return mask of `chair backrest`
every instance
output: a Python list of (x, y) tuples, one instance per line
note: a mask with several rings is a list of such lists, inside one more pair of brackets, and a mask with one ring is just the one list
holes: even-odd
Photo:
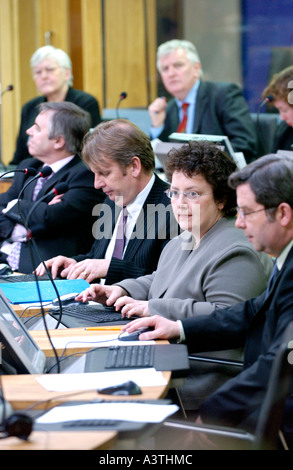
[(254, 123), (258, 139), (258, 157), (272, 152), (273, 143), (274, 139), (274, 135), (279, 123), (279, 113), (251, 113), (251, 117)]
[(284, 407), (285, 401), (289, 392), (289, 387), (292, 380), (293, 368), (293, 361), (289, 359), (289, 354), (293, 349), (293, 322), (290, 322), (287, 327), (283, 336), (282, 342), (277, 353), (272, 366), (267, 391), (261, 409), (255, 435), (255, 444), (257, 448), (277, 448), (277, 444), (279, 440), (279, 432), (281, 428), (284, 412)]

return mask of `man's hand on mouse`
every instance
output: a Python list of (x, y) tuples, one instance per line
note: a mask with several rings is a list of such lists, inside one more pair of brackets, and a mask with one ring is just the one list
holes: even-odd
[(178, 323), (176, 321), (172, 321), (160, 316), (156, 315), (154, 316), (148, 317), (131, 321), (129, 324), (123, 325), (121, 330), (130, 333), (142, 327), (152, 327), (154, 331), (150, 331), (143, 333), (139, 336), (139, 340), (144, 341), (158, 339), (180, 339), (180, 331)]

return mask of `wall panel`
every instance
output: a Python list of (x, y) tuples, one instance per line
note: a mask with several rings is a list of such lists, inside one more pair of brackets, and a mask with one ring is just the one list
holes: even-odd
[(145, 106), (148, 104), (147, 81), (147, 68), (146, 64), (147, 58), (145, 21), (144, 0), (125, 0), (121, 1), (113, 0), (106, 0), (104, 3), (105, 29), (104, 33), (105, 55), (105, 107), (112, 108), (116, 106), (119, 96), (122, 91), (126, 91), (128, 96), (124, 103), (128, 107)]

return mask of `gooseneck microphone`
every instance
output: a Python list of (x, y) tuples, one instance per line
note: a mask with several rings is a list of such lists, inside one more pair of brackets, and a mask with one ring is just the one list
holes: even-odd
[[(28, 181), (23, 187), (18, 196), (18, 212), (20, 217), (22, 221), (22, 225), (26, 228), (27, 234), (28, 244), (32, 261), (33, 266), (35, 266), (34, 258), (32, 248), (33, 247), (38, 256), (40, 261), (44, 264), (46, 271), (55, 291), (59, 301), (60, 306), (61, 304), (60, 295), (51, 275), (45, 265), (39, 253), (38, 248), (26, 223), (24, 216), (21, 211), (20, 202), (23, 193), (27, 186), (37, 179), (37, 178), (50, 176), (52, 170), (50, 166), (45, 166), (38, 174)], [(47, 336), (52, 348), (56, 361), (57, 365), (58, 373), (60, 372), (60, 364), (58, 355), (51, 338), (49, 332), (46, 321), (45, 316), (39, 284), (37, 276), (35, 274), (36, 282), (36, 286), (40, 302), (41, 313), (43, 320)], [(59, 326), (61, 318), (61, 313), (60, 315), (60, 319), (56, 328)]]
[(21, 190), (18, 196), (18, 202), (19, 202), (21, 198), (23, 193), (27, 186), (37, 179), (41, 177), (45, 177), (50, 176), (50, 175), (52, 172), (52, 170), (50, 166), (45, 166), (42, 170), (42, 171), (37, 172), (37, 175), (26, 183)]
[(260, 124), (260, 114), (261, 108), (265, 105), (274, 101), (274, 99), (272, 95), (267, 95), (269, 96), (266, 96), (259, 106), (257, 113), (256, 122), (257, 132), (258, 136), (261, 146), (261, 153), (264, 154), (265, 152), (265, 142), (264, 138)]
[(1, 98), (6, 92), (11, 91), (15, 88), (14, 87), (13, 85), (8, 85), (5, 90), (4, 89), (1, 93)]
[(10, 170), (5, 172), (0, 175), (0, 178), (4, 177), (6, 174), (20, 172), (20, 173), (24, 173), (28, 176), (35, 176), (37, 174), (37, 170), (34, 168), (32, 167), (30, 168), (31, 167), (23, 169), (18, 169)]
[(29, 211), (25, 221), (25, 227), (27, 227), (31, 215), (40, 203), (45, 201), (47, 202), (52, 199), (51, 198), (61, 194), (63, 194), (67, 192), (69, 188), (67, 184), (68, 183), (59, 182), (61, 183), (57, 183), (55, 187), (49, 192), (36, 201)]
[(116, 108), (116, 115), (118, 119), (119, 117), (119, 108), (121, 101), (122, 101), (127, 98), (127, 93), (125, 92), (121, 92), (119, 98)]
[(267, 95), (269, 96), (266, 96), (262, 102), (259, 107), (259, 112), (261, 108), (266, 104), (271, 103), (274, 99), (272, 95)]

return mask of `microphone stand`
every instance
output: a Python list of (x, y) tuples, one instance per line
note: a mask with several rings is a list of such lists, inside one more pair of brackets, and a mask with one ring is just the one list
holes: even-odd
[(120, 116), (119, 115), (119, 108), (121, 101), (122, 101), (127, 98), (127, 94), (126, 92), (122, 92), (120, 95), (118, 102), (116, 106), (116, 117), (118, 120)]
[[(25, 188), (32, 182), (37, 178), (42, 176), (41, 172), (37, 177), (32, 178), (21, 190), (18, 199), (18, 209), (23, 225), (26, 229), (28, 233), (28, 245), (33, 266), (35, 266), (35, 262), (33, 250), (34, 249), (40, 261), (43, 265), (56, 293), (58, 300), (60, 309), (60, 313), (58, 321), (55, 327), (56, 330), (59, 326), (61, 321), (62, 313), (62, 305), (59, 293), (51, 274), (47, 268), (44, 262), (41, 257), (37, 246), (33, 238), (30, 230), (27, 226), (26, 221), (20, 207), (19, 201), (22, 194)], [(57, 368), (57, 373), (60, 373), (60, 361), (58, 355), (51, 338), (49, 332), (46, 320), (40, 289), (38, 277), (34, 272), (35, 277), (36, 285), (40, 302), (41, 313), (43, 320), (45, 329), (47, 336), (52, 348), (56, 360)]]

